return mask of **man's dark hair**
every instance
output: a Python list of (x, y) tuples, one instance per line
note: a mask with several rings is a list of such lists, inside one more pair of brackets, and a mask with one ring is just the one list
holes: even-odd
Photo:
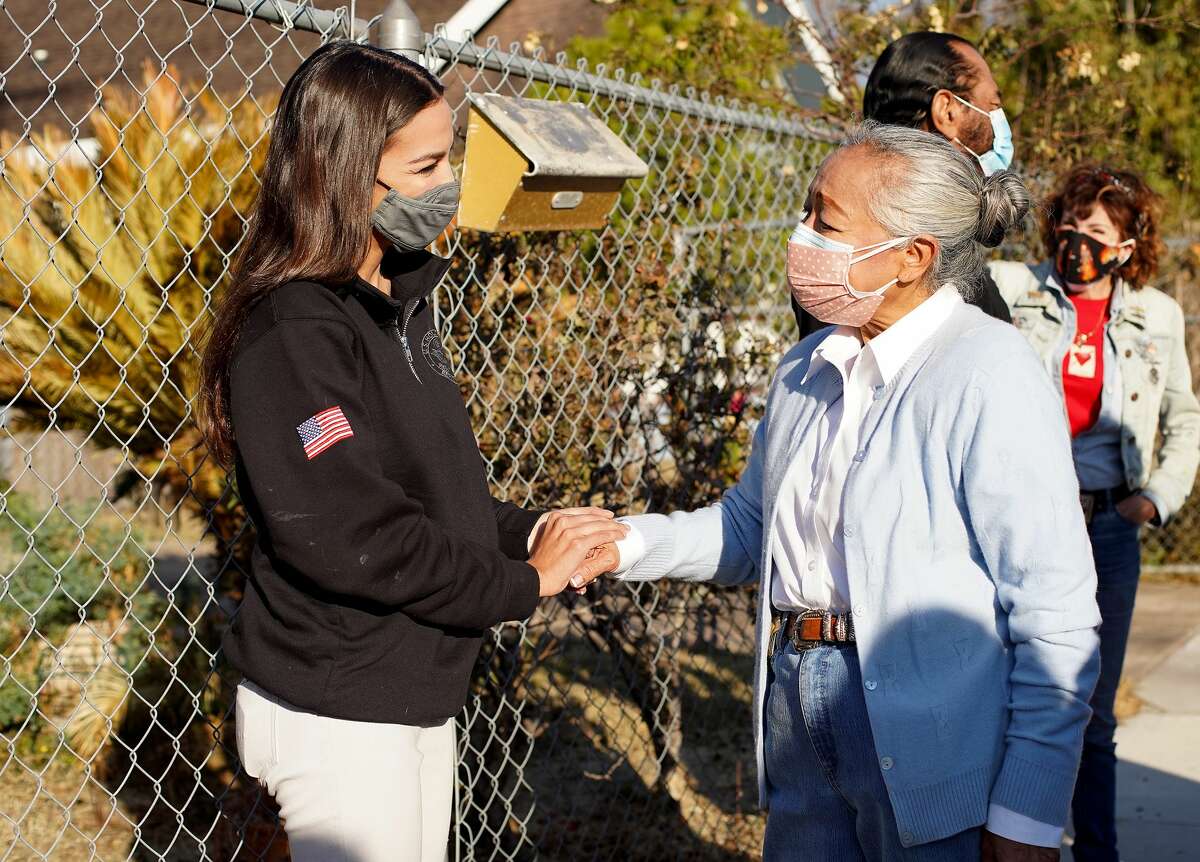
[(961, 52), (961, 47), (976, 48), (969, 40), (952, 34), (925, 31), (907, 34), (890, 43), (881, 54), (871, 72), (864, 92), (863, 111), (865, 118), (883, 123), (918, 128), (924, 128), (935, 93), (943, 88), (964, 98), (976, 82), (972, 67)]

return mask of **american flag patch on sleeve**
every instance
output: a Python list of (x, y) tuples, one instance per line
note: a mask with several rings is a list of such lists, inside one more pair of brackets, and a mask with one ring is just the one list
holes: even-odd
[(307, 459), (311, 460), (334, 444), (344, 439), (354, 436), (350, 423), (339, 406), (334, 406), (321, 411), (303, 422), (297, 428)]

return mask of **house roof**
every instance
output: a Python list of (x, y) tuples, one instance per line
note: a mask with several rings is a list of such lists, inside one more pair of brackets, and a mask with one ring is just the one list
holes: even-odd
[[(35, 131), (48, 124), (88, 135), (87, 118), (99, 100), (99, 89), (110, 85), (141, 89), (143, 64), (156, 70), (164, 62), (174, 67), (183, 86), (206, 84), (220, 94), (239, 95), (248, 87), (251, 97), (278, 91), (300, 62), (320, 43), (315, 35), (296, 31), (286, 36), (268, 25), (179, 0), (135, 4), (101, 3), (97, 0), (60, 0), (51, 13), (45, 0), (4, 0), (6, 32), (17, 37), (0, 40), (0, 68), (8, 68), (0, 95), (0, 128), (20, 134), (27, 123)], [(477, 35), (478, 42), (494, 35), (506, 49), (511, 42), (538, 44), (551, 53), (564, 47), (572, 36), (600, 33), (608, 7), (593, 0), (510, 0)], [(460, 0), (408, 0), (427, 31), (452, 16), (462, 4)], [(370, 19), (385, 9), (388, 0), (355, 0), (355, 16)], [(347, 4), (347, 0), (317, 0), (318, 7), (328, 9)], [(23, 39), (13, 26), (31, 39), (28, 53)]]

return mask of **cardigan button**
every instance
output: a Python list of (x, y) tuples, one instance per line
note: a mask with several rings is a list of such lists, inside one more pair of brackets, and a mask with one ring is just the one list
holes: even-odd
[(867, 680), (865, 683), (865, 688), (869, 691), (875, 691), (877, 688), (877, 682), (874, 680)]
[(914, 841), (914, 835), (910, 832), (905, 832), (901, 835), (902, 843), (906, 846), (911, 845)]
[(885, 756), (881, 760), (880, 764), (882, 769), (886, 771), (892, 769), (894, 765), (894, 760), (890, 757)]
[(1131, 401), (1137, 402), (1136, 401), (1138, 400), (1139, 396), (1137, 392), (1134, 392), (1131, 396)]
[(1126, 349), (1125, 354), (1125, 358), (1130, 358), (1132, 355), (1132, 350), (1130, 349)]

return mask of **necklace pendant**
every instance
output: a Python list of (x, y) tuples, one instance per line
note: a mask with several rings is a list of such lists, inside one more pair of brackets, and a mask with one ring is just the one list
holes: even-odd
[(1095, 345), (1087, 344), (1077, 344), (1069, 351), (1066, 371), (1068, 375), (1079, 378), (1094, 379), (1097, 373), (1097, 353)]

